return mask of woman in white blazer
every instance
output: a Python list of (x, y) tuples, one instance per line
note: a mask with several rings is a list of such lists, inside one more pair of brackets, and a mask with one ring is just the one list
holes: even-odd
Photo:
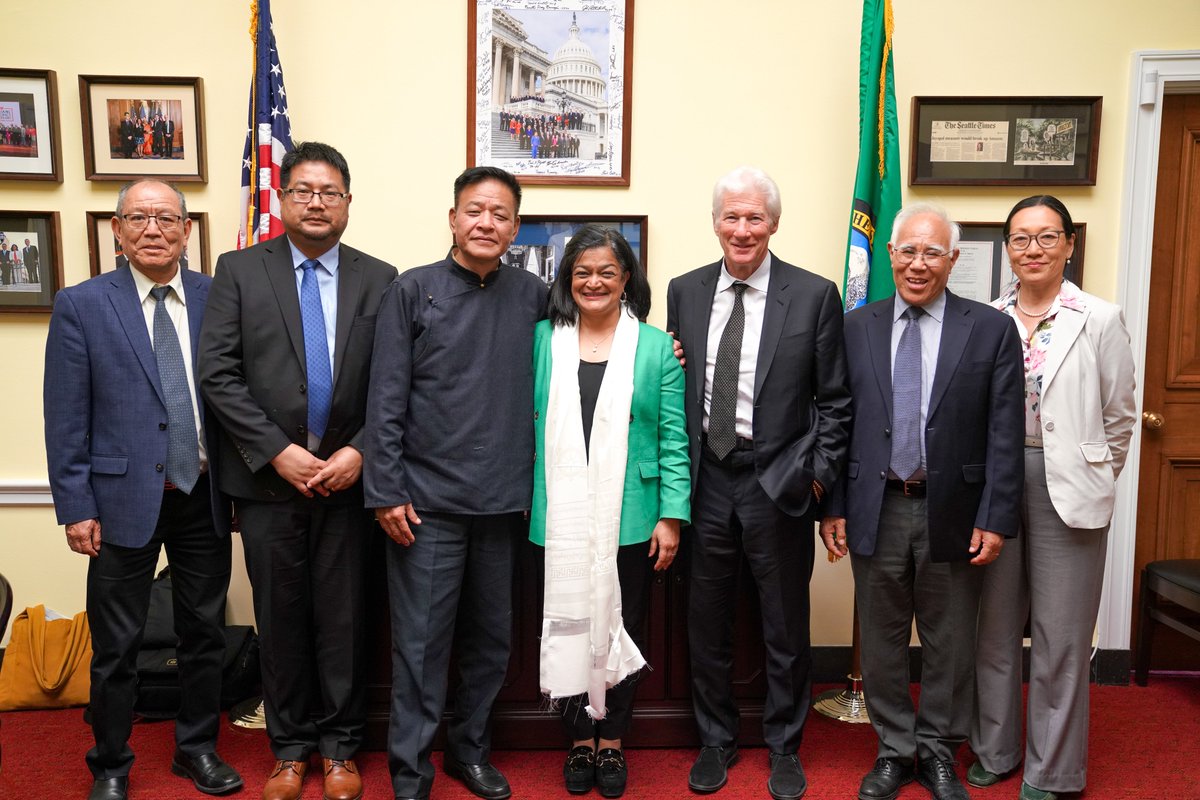
[[(1020, 536), (985, 572), (977, 641), (976, 702), (970, 743), (979, 760), (968, 769), (967, 782), (980, 788), (997, 784), (1024, 763), (1020, 800), (1052, 800), (1063, 793), (1083, 791), (1086, 783), (1089, 675), (1092, 637), (1099, 604), (1116, 480), (1125, 462), (1135, 417), (1135, 379), (1130, 340), (1119, 308), (1079, 289), (1063, 276), (1075, 245), (1075, 229), (1067, 208), (1055, 197), (1042, 195), (1023, 199), (1011, 210), (1002, 232), (1016, 281), (993, 305), (1011, 316), (1023, 341), (1026, 378), (1026, 460)], [(1021, 749), (1022, 636), (1027, 614), (1031, 620), (1031, 657), (1026, 745)]]

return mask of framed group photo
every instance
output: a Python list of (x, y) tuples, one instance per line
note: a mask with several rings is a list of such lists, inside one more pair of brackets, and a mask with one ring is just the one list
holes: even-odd
[(197, 77), (148, 77), (81, 75), (79, 81), (85, 172), (87, 180), (129, 181), (140, 177), (154, 177), (177, 182), (205, 182), (206, 178), (202, 81)]
[[(959, 250), (959, 257), (952, 270), (947, 285), (951, 291), (962, 297), (987, 303), (998, 297), (1015, 280), (1003, 237), (1003, 222), (963, 222)], [(1084, 249), (1087, 223), (1075, 221), (1076, 235), (1073, 254), (1064, 272), (1064, 277), (1078, 286), (1082, 286)]]
[(517, 176), (522, 184), (629, 185), (631, 86), (634, 0), (468, 0), (468, 32), (467, 165), (499, 166)]
[(624, 236), (644, 269), (646, 268), (646, 245), (647, 217), (643, 215), (590, 216), (585, 215), (523, 215), (518, 233), (508, 251), (501, 259), (502, 265), (532, 272), (549, 285), (553, 282), (567, 244), (575, 233), (585, 224), (597, 223), (616, 230)]
[(1096, 185), (1102, 97), (922, 97), (913, 97), (909, 185)]
[[(112, 230), (111, 221), (114, 215), (112, 211), (86, 211), (90, 275), (95, 276), (129, 265), (120, 244)], [(212, 264), (210, 254), (207, 212), (189, 211), (188, 216), (192, 223), (190, 235), (180, 260), (181, 267), (211, 275)]]
[(55, 71), (0, 68), (0, 180), (21, 180), (61, 182), (61, 145), (56, 78)]
[(0, 312), (48, 312), (52, 310), (54, 295), (64, 285), (61, 249), (61, 233), (58, 212), (0, 210)]

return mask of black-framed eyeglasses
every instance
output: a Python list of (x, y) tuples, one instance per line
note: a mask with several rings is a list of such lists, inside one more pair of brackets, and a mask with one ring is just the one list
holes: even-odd
[(323, 204), (330, 207), (340, 205), (345, 198), (349, 196), (349, 192), (324, 191), (316, 192), (310, 189), (304, 188), (290, 188), (282, 190), (284, 194), (289, 196), (295, 202), (301, 204), (308, 204), (312, 200), (314, 196), (318, 196)]
[(928, 250), (920, 251), (910, 247), (902, 247), (893, 249), (893, 258), (902, 266), (909, 266), (919, 258), (928, 266), (935, 267), (942, 265), (948, 259), (950, 254), (940, 250)]
[(1044, 231), (1033, 236), (1021, 233), (1011, 234), (1006, 239), (1008, 246), (1017, 251), (1025, 251), (1034, 240), (1043, 249), (1051, 248), (1058, 244), (1065, 232), (1061, 230)]
[(142, 230), (146, 228), (151, 220), (155, 220), (161, 231), (173, 231), (182, 224), (183, 216), (175, 214), (165, 214), (149, 215), (137, 213), (121, 215), (121, 219), (133, 230)]

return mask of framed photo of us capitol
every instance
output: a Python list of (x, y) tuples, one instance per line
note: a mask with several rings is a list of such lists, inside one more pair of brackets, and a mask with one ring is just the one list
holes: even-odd
[(502, 167), (527, 185), (629, 185), (633, 0), (468, 0), (468, 41), (467, 164)]

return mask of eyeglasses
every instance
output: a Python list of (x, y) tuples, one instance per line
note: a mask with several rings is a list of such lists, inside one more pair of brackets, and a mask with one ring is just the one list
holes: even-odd
[(314, 196), (319, 196), (323, 204), (330, 207), (337, 206), (341, 204), (344, 198), (348, 197), (349, 193), (338, 192), (334, 191), (326, 191), (316, 192), (310, 189), (305, 188), (283, 189), (284, 194), (290, 196), (293, 201), (300, 204), (308, 204), (312, 200)]
[(181, 215), (173, 214), (148, 215), (135, 213), (121, 215), (121, 219), (133, 230), (138, 231), (145, 229), (148, 225), (150, 220), (155, 220), (160, 230), (165, 232), (177, 229), (180, 225), (183, 219)]
[(900, 266), (909, 266), (920, 257), (928, 267), (937, 267), (944, 263), (949, 257), (949, 253), (939, 250), (932, 250), (918, 251), (914, 248), (908, 247), (902, 247), (893, 249), (893, 257)]
[(1061, 230), (1055, 231), (1044, 231), (1034, 236), (1021, 233), (1009, 235), (1006, 240), (1009, 247), (1017, 251), (1025, 251), (1032, 242), (1036, 240), (1037, 244), (1044, 249), (1052, 248), (1059, 242), (1065, 232)]

